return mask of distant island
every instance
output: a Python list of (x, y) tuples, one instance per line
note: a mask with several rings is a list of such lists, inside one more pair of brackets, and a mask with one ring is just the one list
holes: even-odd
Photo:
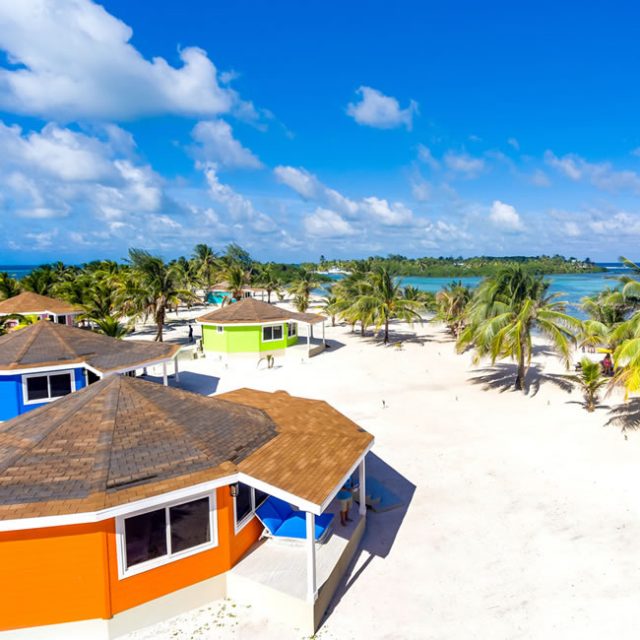
[(430, 257), (410, 258), (400, 255), (390, 255), (386, 257), (375, 256), (359, 260), (328, 260), (321, 256), (319, 263), (313, 266), (323, 273), (334, 273), (360, 271), (370, 271), (379, 266), (384, 266), (390, 273), (400, 276), (442, 277), (486, 276), (495, 274), (504, 267), (519, 266), (528, 272), (543, 275), (562, 274), (578, 274), (603, 272), (607, 270), (588, 259), (581, 260), (571, 257), (567, 258), (559, 255), (549, 256), (510, 256), (502, 257), (484, 256), (467, 258), (457, 257)]

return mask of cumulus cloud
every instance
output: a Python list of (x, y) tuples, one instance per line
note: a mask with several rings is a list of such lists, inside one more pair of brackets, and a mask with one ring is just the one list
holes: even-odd
[(547, 164), (575, 182), (582, 181), (587, 181), (595, 187), (604, 191), (615, 192), (627, 190), (640, 194), (640, 174), (631, 170), (616, 170), (610, 162), (592, 163), (576, 154), (569, 154), (559, 157), (550, 151), (546, 151), (544, 156)]
[(255, 231), (266, 233), (275, 231), (277, 227), (272, 218), (256, 209), (250, 199), (239, 193), (229, 186), (220, 182), (215, 165), (205, 165), (203, 169), (209, 189), (209, 194), (213, 200), (223, 206), (236, 224), (245, 224)]
[(563, 228), (564, 234), (570, 237), (578, 237), (582, 235), (580, 227), (576, 222), (569, 221), (564, 223)]
[(198, 144), (196, 155), (203, 161), (230, 168), (261, 168), (263, 163), (248, 149), (244, 147), (234, 136), (230, 125), (222, 120), (213, 120), (211, 121), (202, 121), (196, 124), (192, 131), (192, 137)]
[(391, 204), (386, 200), (371, 196), (363, 199), (363, 207), (366, 213), (378, 220), (382, 224), (386, 226), (402, 226), (410, 224), (413, 220), (413, 212), (401, 202), (395, 202)]
[(438, 170), (440, 168), (440, 164), (434, 157), (430, 149), (422, 144), (418, 144), (418, 159), (429, 167), (434, 170)]
[(338, 212), (319, 207), (314, 212), (303, 219), (303, 227), (307, 234), (315, 237), (332, 238), (336, 238), (354, 235), (356, 231), (349, 222), (340, 216)]
[(444, 162), (449, 169), (458, 173), (464, 174), (468, 177), (473, 177), (478, 174), (484, 169), (485, 163), (481, 158), (476, 158), (466, 153), (457, 153), (453, 151), (448, 151), (444, 157)]
[(552, 184), (546, 173), (539, 169), (537, 169), (531, 174), (530, 179), (531, 183), (539, 187), (548, 187)]
[(278, 166), (273, 170), (277, 180), (290, 188), (307, 201), (316, 201), (349, 216), (355, 215), (358, 210), (358, 204), (352, 200), (347, 198), (337, 191), (326, 186), (313, 174), (303, 168), (299, 168), (288, 166)]
[(131, 44), (132, 30), (128, 25), (111, 15), (101, 6), (89, 0), (57, 0), (51, 3), (40, 0), (0, 0), (0, 48), (6, 52), (10, 65), (0, 69), (0, 109), (58, 120), (100, 119), (107, 120), (129, 119), (141, 116), (163, 114), (210, 115), (233, 112), (246, 117), (256, 117), (252, 104), (241, 101), (236, 92), (221, 82), (216, 68), (203, 49), (188, 47), (179, 50), (181, 65), (176, 68), (160, 56), (148, 60)]
[(411, 180), (411, 188), (413, 197), (420, 202), (424, 202), (430, 199), (432, 192), (432, 185), (419, 174), (413, 176)]
[(503, 230), (516, 231), (524, 230), (524, 226), (518, 213), (513, 206), (502, 202), (496, 199), (492, 204), (489, 217), (490, 221), (495, 225)]
[(404, 126), (408, 130), (412, 129), (414, 115), (418, 114), (418, 104), (412, 99), (406, 108), (402, 109), (397, 99), (386, 95), (375, 89), (365, 86), (360, 86), (356, 93), (360, 96), (359, 102), (348, 103), (347, 114), (353, 118), (358, 124), (384, 129), (398, 128)]

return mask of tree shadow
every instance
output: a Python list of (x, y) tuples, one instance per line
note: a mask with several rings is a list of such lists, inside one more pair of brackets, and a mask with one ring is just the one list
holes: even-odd
[(342, 598), (364, 573), (375, 557), (384, 558), (389, 555), (414, 495), (416, 486), (401, 474), (373, 453), (369, 453), (366, 458), (366, 473), (380, 481), (386, 488), (398, 496), (401, 501), (401, 505), (388, 511), (378, 513), (368, 510), (367, 517), (367, 526), (358, 550), (344, 575), (341, 579), (329, 606), (323, 617), (322, 624), (331, 614)]
[(634, 398), (611, 409), (609, 413), (609, 419), (604, 426), (619, 426), (622, 433), (626, 436), (626, 431), (634, 431), (640, 429), (640, 398)]
[[(475, 375), (468, 379), (474, 384), (483, 385), (484, 390), (497, 390), (501, 393), (508, 391), (520, 391), (515, 389), (515, 383), (517, 375), (517, 363), (496, 363), (495, 365), (476, 370)], [(535, 397), (540, 390), (542, 384), (546, 382), (555, 385), (567, 393), (571, 393), (573, 389), (571, 382), (561, 375), (543, 373), (540, 365), (532, 364), (529, 368), (525, 378), (524, 393), (531, 397)]]

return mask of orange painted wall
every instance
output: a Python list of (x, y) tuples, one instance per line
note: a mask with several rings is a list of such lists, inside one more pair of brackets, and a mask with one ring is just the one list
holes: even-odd
[(88, 525), (77, 525), (4, 533), (0, 533), (0, 630), (97, 618), (109, 618), (122, 611), (228, 571), (259, 537), (262, 527), (254, 517), (236, 536), (234, 532), (233, 503), (227, 486), (217, 490), (218, 546), (214, 548), (124, 579), (118, 579), (115, 519)]
[(110, 617), (106, 561), (105, 522), (87, 525), (78, 525), (13, 532), (0, 533), (0, 630), (94, 618)]
[(258, 522), (252, 521), (236, 536), (234, 535), (233, 510), (233, 502), (227, 486), (217, 490), (216, 496), (218, 521), (218, 545), (214, 548), (123, 579), (118, 579), (115, 521), (112, 521), (108, 537), (110, 580), (110, 592), (113, 614), (115, 614), (180, 589), (228, 571), (236, 560), (258, 539), (261, 529)]

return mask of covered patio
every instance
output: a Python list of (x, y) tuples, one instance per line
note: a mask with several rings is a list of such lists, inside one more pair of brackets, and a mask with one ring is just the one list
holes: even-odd
[[(356, 465), (327, 496), (324, 503), (311, 511), (307, 501), (288, 495), (288, 502), (306, 513), (306, 536), (304, 540), (292, 541), (269, 537), (258, 540), (231, 570), (227, 577), (227, 595), (240, 603), (250, 604), (264, 613), (296, 627), (305, 633), (315, 633), (336, 591), (339, 582), (345, 573), (358, 548), (366, 527), (366, 501), (365, 450)], [(353, 503), (349, 512), (350, 521), (341, 526), (339, 514), (340, 501), (335, 497), (350, 477), (355, 479), (357, 486), (355, 490), (359, 504)], [(331, 535), (323, 542), (314, 542), (315, 518), (322, 513), (334, 515)], [(251, 479), (247, 478), (246, 483), (251, 485)]]

